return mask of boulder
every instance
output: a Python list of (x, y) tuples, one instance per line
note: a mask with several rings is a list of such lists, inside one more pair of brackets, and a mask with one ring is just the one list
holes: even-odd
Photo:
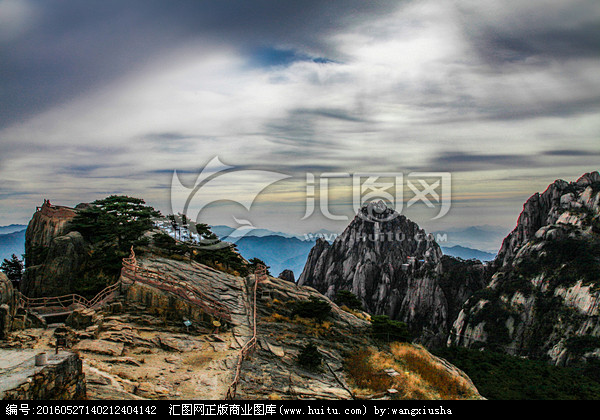
[(278, 278), (289, 282), (295, 283), (295, 277), (293, 271), (286, 269), (279, 274)]
[(94, 325), (98, 325), (102, 323), (103, 317), (97, 314), (96, 311), (90, 308), (77, 308), (69, 315), (65, 322), (66, 325), (79, 330), (85, 329)]
[(0, 272), (0, 340), (6, 339), (13, 326), (13, 319), (17, 312), (17, 294), (11, 282), (4, 273)]

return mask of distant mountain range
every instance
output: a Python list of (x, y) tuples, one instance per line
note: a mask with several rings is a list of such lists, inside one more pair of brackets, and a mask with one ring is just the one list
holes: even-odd
[(447, 255), (464, 259), (464, 260), (475, 259), (485, 262), (494, 260), (497, 254), (495, 254), (457, 245), (450, 247), (441, 247), (444, 254)]
[(309, 252), (315, 244), (315, 241), (304, 241), (294, 237), (284, 237), (276, 235), (269, 235), (265, 236), (246, 236), (241, 238), (237, 238), (234, 242), (242, 256), (247, 259), (258, 258), (262, 260), (270, 267), (270, 271), (273, 276), (278, 276), (283, 270), (288, 269), (293, 271), (296, 279), (298, 278), (304, 267)]
[(210, 230), (223, 240), (230, 238), (253, 237), (276, 236), (287, 238), (296, 238), (302, 241), (314, 241), (320, 237), (330, 241), (334, 240), (338, 233), (324, 229), (320, 229), (319, 231), (296, 235), (262, 228), (243, 228), (237, 229), (224, 225), (213, 225)]
[(24, 230), (28, 227), (26, 225), (16, 224), (12, 224), (10, 225), (4, 226), (0, 226), (0, 234), (6, 234), (13, 233), (19, 231)]
[[(432, 232), (439, 244), (444, 247), (449, 248), (456, 246), (471, 248), (477, 250), (482, 250), (488, 253), (496, 254), (510, 230), (499, 226), (484, 225), (482, 226), (474, 226), (463, 228), (455, 228), (442, 231), (438, 231)], [(447, 240), (440, 240), (444, 238)]]
[(8, 226), (0, 226), (0, 262), (6, 258), (10, 258), (15, 253), (20, 259), (25, 251), (25, 236), (26, 226), (20, 225), (12, 225)]
[(228, 238), (237, 238), (250, 236), (255, 237), (262, 237), (267, 236), (274, 235), (287, 238), (291, 238), (295, 236), (293, 235), (281, 232), (277, 232), (266, 229), (258, 228), (245, 228), (237, 229), (224, 225), (216, 225), (211, 227), (212, 232), (216, 234), (219, 238), (223, 239)]

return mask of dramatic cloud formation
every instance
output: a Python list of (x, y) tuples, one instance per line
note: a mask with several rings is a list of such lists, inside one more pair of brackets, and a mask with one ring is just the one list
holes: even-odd
[[(290, 177), (266, 190), (257, 202), (253, 222), (278, 230), (315, 228), (327, 222), (316, 217), (308, 226), (290, 226), (305, 213), (306, 173), (447, 171), (453, 174), (453, 208), (443, 221), (429, 222), (428, 212), (414, 214), (417, 221), (428, 226), (498, 223), (510, 228), (526, 198), (558, 177), (572, 180), (585, 172), (598, 169), (600, 115), (599, 4), (595, 1), (420, 1), (228, 1), (104, 1), (100, 2), (0, 0), (0, 209), (4, 223), (25, 222), (42, 198), (72, 204), (119, 192), (139, 196), (168, 212), (173, 169), (192, 185), (201, 168), (215, 156), (234, 168), (278, 171)], [(348, 188), (341, 180), (332, 193), (332, 210), (350, 215)], [(209, 218), (213, 223), (223, 212), (221, 203)], [(231, 186), (233, 199), (245, 190)]]

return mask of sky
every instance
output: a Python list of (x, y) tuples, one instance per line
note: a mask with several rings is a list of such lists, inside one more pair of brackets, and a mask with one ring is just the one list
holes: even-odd
[[(528, 1), (457, 0), (453, 1), (294, 1), (0, 0), (0, 225), (26, 223), (44, 198), (69, 206), (119, 193), (142, 198), (165, 214), (183, 209), (193, 218), (213, 224), (248, 225), (295, 233), (327, 229), (339, 232), (355, 214), (353, 180), (359, 174), (388, 174), (378, 180), (398, 183), (403, 194), (398, 210), (429, 230), (489, 224), (512, 230), (525, 200), (557, 179), (573, 181), (585, 173), (599, 169), (600, 87), (600, 2), (594, 0)], [(437, 174), (451, 174), (451, 184), (437, 183), (438, 200), (410, 202), (414, 189), (434, 185)], [(442, 187), (448, 188), (451, 207), (441, 218)], [(311, 185), (315, 185), (315, 211), (306, 217)], [(327, 209), (335, 219), (323, 215), (321, 191), (327, 191)]]

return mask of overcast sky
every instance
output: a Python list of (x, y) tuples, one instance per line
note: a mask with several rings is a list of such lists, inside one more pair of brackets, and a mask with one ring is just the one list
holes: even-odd
[[(329, 222), (319, 215), (300, 221), (305, 212), (306, 174), (373, 172), (449, 172), (452, 176), (452, 206), (448, 215), (434, 221), (435, 211), (415, 204), (405, 213), (427, 229), (486, 224), (512, 228), (525, 200), (558, 178), (574, 181), (583, 173), (598, 169), (600, 153), (600, 3), (596, 0), (526, 1), (312, 1), (157, 1), (68, 1), (0, 0), (0, 224), (26, 223), (45, 197), (58, 204), (72, 205), (116, 194), (139, 196), (165, 213), (170, 211), (170, 189), (173, 170), (179, 171), (183, 185), (192, 188), (201, 169), (216, 157), (233, 172), (219, 190), (233, 200), (247, 199), (254, 185), (266, 182), (258, 170), (278, 172), (287, 178), (268, 187), (248, 213), (242, 206), (224, 202), (209, 206), (200, 216), (210, 223), (234, 224), (232, 215), (261, 227), (298, 232), (324, 227), (336, 230), (348, 221)], [(352, 215), (347, 186), (342, 180), (331, 191), (331, 213)], [(204, 196), (224, 197), (201, 187)]]

